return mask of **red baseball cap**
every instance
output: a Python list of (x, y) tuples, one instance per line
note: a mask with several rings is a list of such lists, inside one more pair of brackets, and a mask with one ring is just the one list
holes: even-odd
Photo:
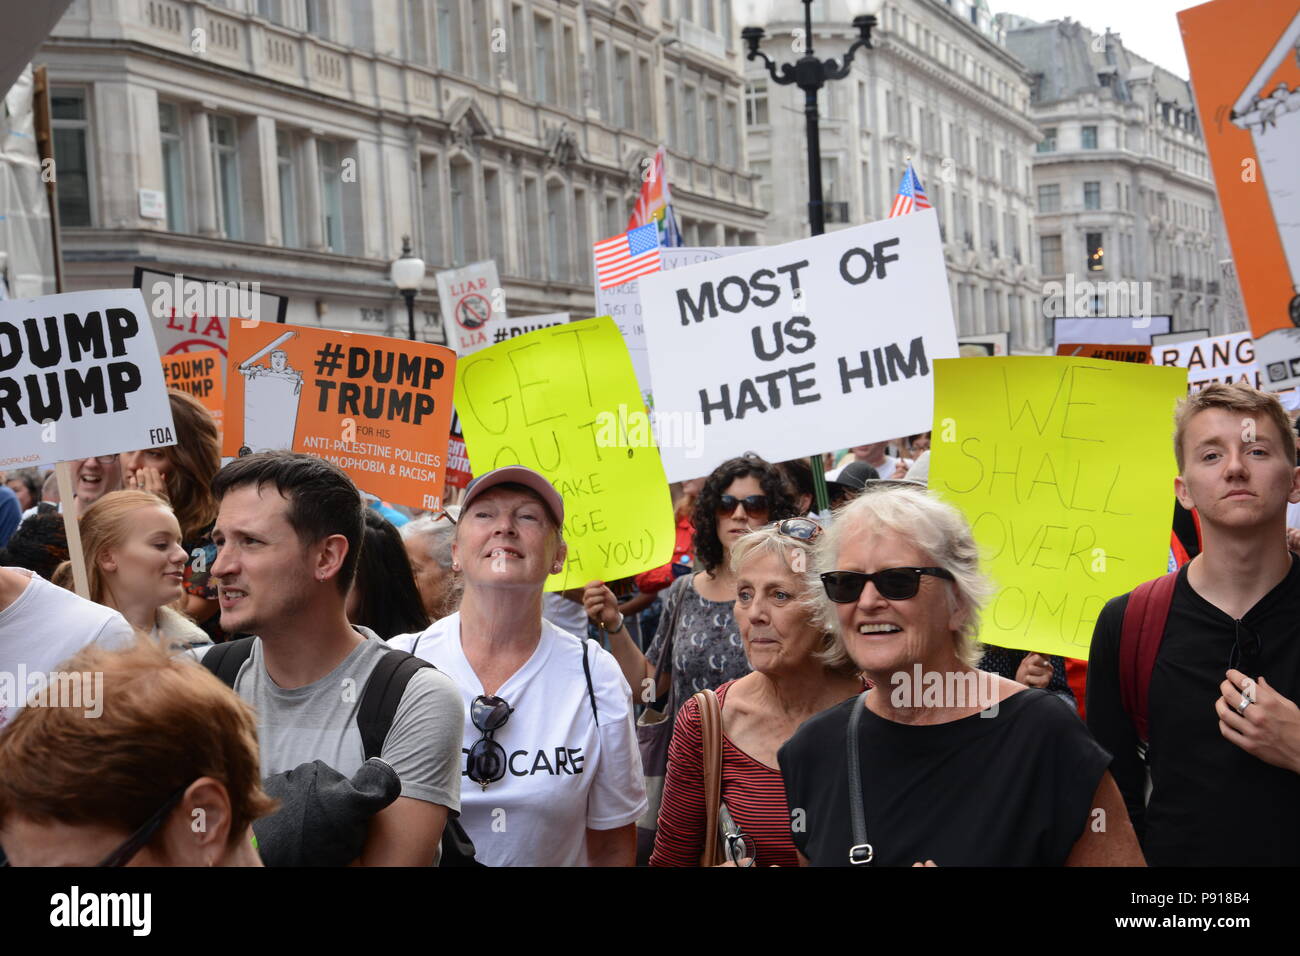
[(539, 473), (524, 466), (508, 466), (495, 469), (473, 479), (467, 486), (465, 495), (461, 503), (462, 515), (476, 498), (492, 488), (504, 484), (517, 484), (527, 488), (538, 495), (551, 513), (558, 526), (562, 526), (564, 518), (564, 505), (562, 497), (549, 480)]

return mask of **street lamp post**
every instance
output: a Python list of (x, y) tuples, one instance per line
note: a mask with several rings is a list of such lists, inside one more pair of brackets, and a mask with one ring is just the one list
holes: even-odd
[(390, 279), (406, 301), (408, 316), (408, 339), (416, 340), (414, 309), (415, 299), (424, 279), (425, 271), (425, 264), (423, 260), (414, 256), (409, 236), (403, 236), (402, 257), (394, 261), (390, 267)]

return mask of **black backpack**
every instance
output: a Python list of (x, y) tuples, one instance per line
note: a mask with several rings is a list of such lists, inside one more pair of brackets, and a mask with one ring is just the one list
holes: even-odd
[[(362, 692), (357, 720), (362, 739), (365, 758), (379, 757), (386, 737), (407, 684), (419, 669), (434, 667), (431, 663), (395, 648), (386, 648), (386, 652), (374, 668)], [(251, 655), (254, 637), (245, 637), (213, 646), (202, 658), (202, 664), (232, 689), (241, 667)], [(485, 865), (476, 860), (473, 843), (457, 818), (449, 814), (441, 841), (440, 867), (464, 867)]]

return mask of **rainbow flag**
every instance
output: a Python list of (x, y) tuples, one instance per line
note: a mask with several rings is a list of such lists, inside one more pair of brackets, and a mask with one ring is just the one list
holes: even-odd
[(653, 162), (646, 172), (642, 189), (634, 207), (628, 223), (628, 231), (652, 223), (656, 224), (660, 244), (664, 246), (679, 246), (683, 244), (672, 209), (671, 196), (666, 177), (665, 150), (661, 145), (656, 152)]

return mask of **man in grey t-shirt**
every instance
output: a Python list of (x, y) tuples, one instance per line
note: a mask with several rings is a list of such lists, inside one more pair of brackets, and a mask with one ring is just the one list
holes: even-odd
[[(349, 777), (365, 760), (356, 714), (366, 681), (383, 654), (391, 653), (372, 632), (350, 625), (343, 607), (357, 564), (363, 525), (362, 500), (351, 480), (334, 465), (309, 455), (270, 452), (238, 458), (220, 471), (212, 483), (220, 508), (213, 534), (218, 553), (210, 572), (218, 587), (222, 629), (259, 635), (234, 684), (239, 694), (257, 709), (263, 774), (270, 775), (318, 759)], [(363, 865), (427, 866), (434, 862), (448, 813), (459, 811), (460, 753), (464, 711), (460, 693), (447, 675), (425, 668), (410, 678), (380, 753), (402, 779), (401, 797), (374, 817), (359, 861)]]

